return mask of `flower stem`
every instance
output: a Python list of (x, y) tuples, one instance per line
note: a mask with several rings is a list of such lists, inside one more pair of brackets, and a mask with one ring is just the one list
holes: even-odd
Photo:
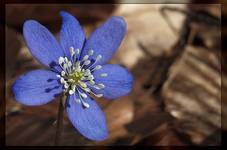
[(63, 127), (63, 121), (64, 109), (64, 105), (63, 105), (65, 102), (66, 98), (65, 93), (62, 97), (62, 99), (60, 99), (58, 111), (57, 125), (56, 128), (55, 140), (54, 142), (55, 146), (60, 145), (60, 140)]

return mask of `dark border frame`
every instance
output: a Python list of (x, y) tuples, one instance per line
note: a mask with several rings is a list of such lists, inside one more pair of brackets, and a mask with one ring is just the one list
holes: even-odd
[[(0, 143), (1, 147), (3, 146), (4, 148), (13, 149), (19, 149), (36, 148), (35, 146), (33, 147), (28, 146), (30, 147), (19, 146), (21, 147), (13, 146), (6, 146), (5, 139), (5, 103), (5, 51), (5, 16), (6, 4), (36, 4), (40, 3), (45, 4), (71, 4), (75, 3), (80, 4), (90, 3), (95, 4), (115, 4), (113, 3), (102, 0), (98, 0), (94, 1), (90, 0), (41, 0), (32, 0), (34, 1), (28, 0), (0, 0), (0, 35), (1, 33), (0, 40), (1, 53), (0, 56), (2, 57), (0, 60), (1, 61), (0, 80), (2, 82), (0, 87), (1, 91), (0, 110)], [(66, 147), (62, 146), (58, 147), (45, 146), (43, 147), (39, 147), (37, 148), (48, 149), (54, 148), (59, 149), (76, 149), (74, 148), (83, 149), (110, 149), (114, 147), (100, 146), (96, 146), (98, 147), (92, 146), (93, 147), (74, 146)], [(146, 0), (138, 0), (135, 2), (130, 2), (130, 0), (123, 0), (120, 2), (116, 2), (114, 3), (127, 4), (145, 4), (160, 3), (160, 1), (156, 0), (152, 1)], [(199, 4), (220, 4), (222, 5), (227, 4), (227, 2), (221, 1), (224, 3), (216, 3), (212, 0), (207, 1), (199, 0), (192, 0), (192, 2), (183, 2), (183, 3), (190, 4)], [(224, 36), (222, 33), (221, 37), (222, 41), (221, 40), (222, 48), (226, 48), (224, 41), (227, 37), (222, 37)], [(226, 137), (227, 133), (223, 133), (225, 134), (222, 134), (222, 144), (225, 145)], [(222, 31), (225, 24), (226, 25), (227, 25), (226, 20), (222, 20)], [(183, 147), (173, 147), (174, 150), (177, 149), (187, 149), (189, 148)], [(146, 146), (144, 147), (132, 147), (140, 149), (141, 148), (149, 149), (152, 147)], [(155, 147), (159, 149), (165, 148), (167, 149), (171, 149), (171, 148), (167, 146), (168, 147)], [(182, 0), (178, 0), (178, 2), (174, 1), (174, 3), (178, 3), (182, 5)], [(215, 149), (219, 149), (219, 147), (210, 147), (208, 148)], [(115, 147), (124, 149), (129, 147)], [(171, 3), (171, 0), (169, 0), (168, 3)], [(222, 13), (223, 11), (223, 5), (222, 7)], [(201, 148), (206, 148), (204, 147), (198, 147)]]

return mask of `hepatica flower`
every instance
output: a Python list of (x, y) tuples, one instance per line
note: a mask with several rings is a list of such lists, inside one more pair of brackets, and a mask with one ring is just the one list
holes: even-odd
[(24, 23), (23, 30), (23, 35), (27, 45), (31, 53), (40, 63), (44, 65), (47, 69), (33, 70), (22, 75), (14, 82), (12, 89), (17, 101), (23, 104), (32, 106), (45, 104), (53, 100), (58, 95), (62, 93), (67, 96), (65, 107), (69, 119), (75, 128), (83, 135), (89, 139), (99, 141), (104, 140), (108, 135), (108, 131), (106, 123), (105, 115), (92, 97), (103, 97), (107, 99), (114, 99), (127, 94), (131, 91), (133, 79), (132, 75), (124, 68), (119, 65), (105, 64), (113, 55), (116, 51), (124, 37), (126, 32), (126, 24), (123, 18), (114, 16), (110, 18), (92, 33), (90, 37), (86, 39), (84, 31), (77, 20), (73, 16), (66, 12), (62, 11), (61, 14), (63, 21), (60, 33), (60, 42), (58, 42), (52, 34), (41, 24), (34, 20), (29, 20)]

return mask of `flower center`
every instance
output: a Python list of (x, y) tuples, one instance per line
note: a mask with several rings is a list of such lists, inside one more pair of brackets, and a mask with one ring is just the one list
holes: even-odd
[[(78, 103), (82, 104), (85, 108), (89, 108), (89, 104), (84, 100), (87, 98), (87, 94), (92, 94), (97, 97), (101, 97), (104, 95), (102, 94), (97, 94), (92, 91), (92, 87), (99, 90), (105, 88), (105, 85), (101, 83), (97, 84), (95, 83), (95, 79), (93, 75), (93, 72), (102, 68), (102, 66), (100, 65), (96, 65), (97, 61), (99, 61), (102, 57), (101, 55), (97, 55), (96, 59), (93, 62), (88, 58), (93, 55), (94, 51), (92, 50), (89, 51), (88, 54), (83, 57), (81, 61), (79, 58), (80, 50), (78, 49), (74, 50), (74, 48), (70, 46), (70, 52), (71, 56), (70, 60), (66, 57), (59, 57), (59, 65), (62, 69), (62, 71), (56, 76), (60, 79), (60, 83), (64, 85), (64, 92), (74, 96), (74, 100)], [(108, 73), (103, 73), (99, 75), (101, 76), (99, 77), (106, 77)]]
[(75, 72), (70, 73), (68, 77), (69, 79), (70, 81), (70, 79), (73, 80), (74, 83), (77, 84), (78, 84), (80, 80), (81, 80), (84, 75), (84, 72), (75, 71)]

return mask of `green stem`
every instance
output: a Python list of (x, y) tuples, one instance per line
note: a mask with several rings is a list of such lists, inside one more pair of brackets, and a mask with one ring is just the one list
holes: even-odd
[(64, 105), (66, 98), (65, 93), (62, 97), (62, 99), (60, 99), (58, 111), (57, 125), (56, 128), (55, 140), (54, 142), (55, 146), (60, 145), (60, 140), (63, 128), (63, 123), (64, 109)]

